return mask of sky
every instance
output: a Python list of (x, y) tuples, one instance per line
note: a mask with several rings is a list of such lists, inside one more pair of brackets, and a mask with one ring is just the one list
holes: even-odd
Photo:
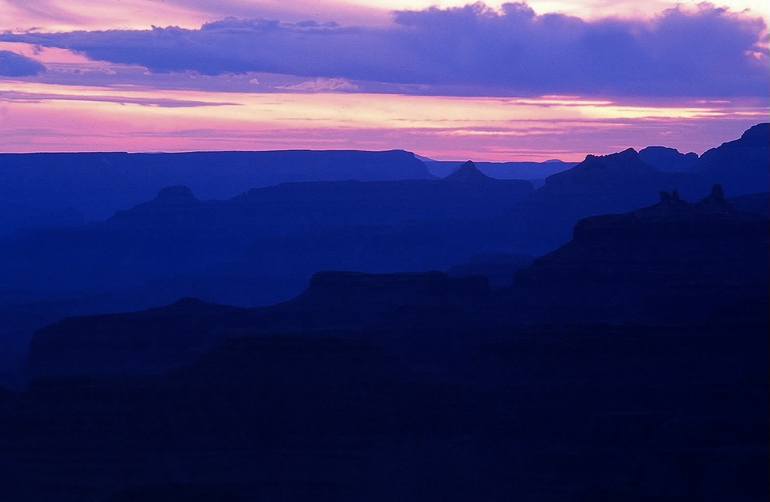
[(749, 126), (767, 120), (770, 109), (770, 1), (738, 0), (718, 3), (608, 0), (532, 0), (527, 3), (397, 0), (0, 0), (0, 151), (158, 151), (308, 149), (405, 149), (436, 159), (513, 160), (580, 160), (585, 156), (660, 144), (698, 153), (739, 136)]

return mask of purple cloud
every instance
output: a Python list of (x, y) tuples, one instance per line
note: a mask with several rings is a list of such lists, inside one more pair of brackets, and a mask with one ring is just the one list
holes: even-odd
[(37, 61), (14, 52), (2, 50), (0, 53), (0, 76), (18, 77), (36, 75), (45, 71), (45, 67)]
[(154, 72), (192, 71), (207, 75), (230, 73), (263, 72), (312, 78), (423, 85), (464, 94), (568, 94), (630, 96), (766, 96), (770, 66), (763, 20), (702, 3), (697, 10), (670, 9), (649, 20), (615, 19), (586, 20), (561, 14), (538, 15), (524, 3), (506, 4), (498, 12), (479, 4), (458, 8), (395, 12), (394, 25), (386, 28), (350, 27), (312, 22), (288, 23), (265, 20), (227, 19), (203, 25), (198, 31), (173, 27), (144, 30), (118, 30), (95, 32), (4, 34), (0, 39), (71, 49), (95, 59), (143, 66)]

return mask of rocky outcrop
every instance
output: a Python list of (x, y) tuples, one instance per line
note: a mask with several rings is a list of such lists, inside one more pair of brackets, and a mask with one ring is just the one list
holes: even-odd
[(643, 149), (639, 152), (640, 158), (649, 165), (660, 171), (667, 172), (685, 172), (693, 168), (700, 156), (693, 152), (685, 154), (681, 153), (677, 149), (660, 146), (651, 146)]
[(715, 186), (710, 195), (696, 204), (683, 201), (676, 192), (662, 192), (659, 204), (624, 214), (586, 218), (576, 225), (572, 241), (555, 251), (535, 261), (533, 266), (519, 274), (518, 283), (530, 295), (529, 300), (534, 309), (544, 307), (554, 316), (566, 319), (585, 318), (608, 321), (614, 320), (687, 319), (723, 308), (741, 308), (766, 299), (768, 270), (768, 220), (762, 216), (738, 211), (725, 199), (721, 187)]
[(727, 192), (735, 196), (763, 192), (767, 192), (770, 181), (770, 123), (763, 123), (755, 126), (744, 132), (740, 139), (726, 143), (703, 154), (701, 158), (694, 168), (694, 173), (705, 182), (722, 184)]
[[(615, 238), (617, 232), (630, 238), (637, 234), (637, 239), (649, 235), (669, 235), (675, 239), (698, 235), (704, 237), (709, 236), (720, 239), (728, 237), (739, 228), (762, 227), (764, 220), (757, 215), (740, 212), (726, 199), (721, 185), (715, 185), (709, 196), (696, 203), (687, 202), (680, 197), (677, 191), (660, 193), (660, 203), (621, 215), (609, 215), (587, 218), (579, 222), (575, 227), (573, 239), (579, 241), (597, 238)], [(742, 235), (732, 235), (734, 239), (743, 240)], [(756, 232), (745, 237), (756, 237)]]
[(656, 171), (642, 160), (637, 152), (633, 149), (628, 149), (621, 152), (603, 156), (588, 155), (584, 161), (571, 169), (548, 177), (544, 189), (549, 190), (560, 189), (558, 190), (584, 192), (588, 189), (604, 187), (617, 183), (626, 186), (635, 180), (653, 178), (655, 177)]

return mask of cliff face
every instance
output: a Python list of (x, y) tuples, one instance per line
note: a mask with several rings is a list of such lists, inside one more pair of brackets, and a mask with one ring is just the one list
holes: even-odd
[[(767, 296), (768, 256), (768, 220), (759, 215), (737, 211), (725, 200), (720, 187), (715, 187), (711, 195), (698, 203), (692, 204), (680, 199), (677, 194), (663, 193), (658, 204), (631, 213), (587, 218), (576, 224), (572, 241), (554, 252), (535, 261), (532, 267), (519, 275), (519, 286), (533, 293), (531, 301), (551, 312), (568, 318), (583, 317), (606, 321), (665, 317), (685, 319), (718, 307), (742, 309), (741, 302), (761, 302)], [(730, 298), (731, 305), (722, 304), (723, 298)]]
[(763, 192), (767, 192), (770, 181), (770, 123), (763, 123), (755, 126), (746, 131), (739, 139), (725, 143), (704, 153), (701, 158), (695, 166), (694, 171), (698, 176), (711, 183), (721, 183), (729, 194), (739, 195)]
[(731, 197), (767, 192), (770, 181), (770, 124), (760, 124), (746, 131), (741, 138), (724, 144), (707, 152), (698, 159), (693, 155), (682, 155), (670, 149), (648, 148), (639, 153), (632, 149), (605, 156), (590, 155), (577, 166), (547, 178), (544, 186), (537, 190), (515, 215), (515, 219), (529, 225), (528, 234), (552, 242), (551, 249), (565, 242), (577, 221), (584, 217), (623, 212), (655, 203), (655, 194), (661, 191), (678, 190), (684, 198), (691, 199), (699, 197), (715, 184), (721, 184)]
[(683, 172), (692, 169), (700, 157), (694, 152), (683, 154), (676, 149), (659, 146), (650, 146), (640, 151), (639, 156), (644, 162), (658, 170), (664, 172)]
[[(616, 184), (631, 189), (630, 183), (635, 180), (639, 181), (643, 180), (647, 183), (655, 182), (665, 177), (659, 175), (655, 169), (643, 161), (635, 150), (629, 149), (618, 153), (602, 156), (588, 155), (584, 161), (571, 169), (548, 177), (543, 191), (556, 190), (568, 193), (589, 193), (585, 191), (611, 187)], [(606, 195), (612, 195), (611, 191)]]

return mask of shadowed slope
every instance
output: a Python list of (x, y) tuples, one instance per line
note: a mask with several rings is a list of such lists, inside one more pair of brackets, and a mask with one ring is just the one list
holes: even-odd
[(741, 195), (762, 192), (767, 192), (770, 181), (770, 123), (763, 123), (755, 126), (746, 131), (740, 139), (725, 143), (718, 147), (705, 152), (695, 166), (695, 173), (700, 177), (711, 183), (721, 183), (729, 194)]
[(546, 305), (550, 315), (618, 322), (662, 318), (680, 322), (707, 315), (740, 316), (749, 311), (756, 315), (767, 302), (768, 250), (768, 219), (760, 215), (738, 211), (725, 199), (720, 186), (715, 186), (710, 196), (695, 204), (681, 200), (677, 193), (662, 193), (658, 204), (626, 214), (598, 216), (584, 219), (576, 225), (572, 242), (535, 261), (531, 268), (520, 273), (518, 283), (530, 293), (529, 301), (535, 310)]

